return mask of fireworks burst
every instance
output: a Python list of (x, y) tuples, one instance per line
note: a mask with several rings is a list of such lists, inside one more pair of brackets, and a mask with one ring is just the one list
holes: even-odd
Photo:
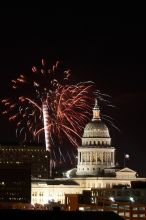
[[(39, 142), (40, 136), (43, 132), (45, 134), (45, 138), (46, 150), (52, 152), (51, 148), (53, 143), (54, 137), (61, 141), (63, 136), (66, 136), (73, 145), (78, 146), (78, 139), (82, 133), (84, 127), (89, 118), (92, 111), (92, 104), (90, 104), (94, 102), (94, 83), (89, 81), (90, 82), (83, 82), (73, 85), (69, 84), (69, 79), (71, 75), (71, 70), (60, 71), (60, 64), (57, 60), (56, 64), (49, 68), (47, 64), (44, 59), (43, 59), (40, 67), (32, 66), (32, 72), (28, 78), (25, 74), (20, 74), (19, 77), (12, 81), (12, 89), (20, 91), (14, 93), (14, 99), (6, 99), (2, 100), (5, 109), (1, 114), (7, 114), (9, 118), (9, 121), (15, 121), (17, 126), (16, 129), (16, 133), (17, 137), (24, 136), (24, 143), (27, 139), (28, 133), (31, 133), (33, 137), (38, 139)], [(19, 97), (18, 94), (23, 94)]]

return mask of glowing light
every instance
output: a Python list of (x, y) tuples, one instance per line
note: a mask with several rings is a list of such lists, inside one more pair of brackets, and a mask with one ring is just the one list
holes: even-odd
[(132, 202), (136, 202), (135, 201), (133, 197), (131, 197), (128, 199)]
[(114, 197), (110, 197), (109, 199), (113, 202), (115, 202), (115, 201)]
[(125, 158), (128, 159), (130, 158), (130, 155), (129, 154), (125, 154)]
[[(89, 81), (90, 82), (81, 82), (75, 85), (69, 84), (69, 79), (71, 75), (71, 70), (60, 71), (60, 64), (58, 60), (56, 64), (49, 68), (45, 60), (42, 60), (42, 65), (39, 67), (32, 66), (32, 74), (29, 75), (29, 78), (21, 73), (15, 80), (12, 80), (12, 88), (19, 91), (17, 94), (15, 90), (14, 99), (3, 99), (2, 103), (5, 109), (1, 114), (7, 114), (10, 121), (15, 121), (17, 126), (16, 131), (17, 137), (23, 137), (23, 141), (25, 141), (29, 138), (28, 133), (31, 133), (34, 140), (40, 141), (40, 136), (45, 133), (46, 150), (52, 152), (52, 144), (54, 137), (61, 141), (62, 141), (62, 137), (66, 136), (73, 145), (78, 146), (78, 141), (85, 125), (88, 120), (90, 115), (92, 111), (92, 104), (94, 101), (94, 83)], [(21, 94), (21, 96), (17, 95)], [(57, 150), (61, 151), (60, 149)]]

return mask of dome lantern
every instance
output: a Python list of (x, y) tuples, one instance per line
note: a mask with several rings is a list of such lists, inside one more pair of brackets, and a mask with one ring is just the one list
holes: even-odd
[(100, 110), (99, 108), (97, 99), (95, 99), (95, 104), (93, 108), (93, 116), (92, 120), (88, 123), (87, 124), (84, 129), (83, 137), (81, 138), (110, 138), (109, 130), (105, 123), (101, 120), (100, 115)]
[(100, 109), (99, 108), (97, 99), (95, 99), (95, 105), (93, 109), (93, 116), (92, 121), (102, 120), (100, 118)]

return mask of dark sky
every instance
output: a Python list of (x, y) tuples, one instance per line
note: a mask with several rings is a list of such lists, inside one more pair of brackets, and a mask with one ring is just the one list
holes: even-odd
[[(15, 78), (18, 73), (28, 73), (33, 65), (38, 64), (43, 57), (47, 59), (51, 64), (59, 59), (66, 67), (71, 69), (75, 77), (79, 81), (91, 80), (96, 83), (97, 87), (102, 92), (111, 95), (111, 103), (116, 106), (114, 109), (103, 107), (103, 113), (113, 117), (115, 123), (121, 131), (119, 132), (111, 127), (111, 133), (113, 144), (117, 150), (117, 158), (122, 166), (124, 153), (128, 153), (131, 159), (127, 163), (128, 166), (146, 175), (145, 157), (146, 153), (145, 135), (146, 117), (145, 113), (146, 95), (145, 77), (146, 67), (146, 41), (145, 24), (142, 19), (136, 17), (132, 18), (98, 16), (96, 14), (90, 15), (76, 13), (72, 10), (66, 9), (56, 9), (48, 12), (41, 9), (0, 9), (0, 74), (1, 78), (0, 83), (0, 98), (10, 97), (11, 95), (9, 91), (10, 81)], [(8, 123), (8, 120), (0, 116), (0, 139), (1, 143), (12, 142), (16, 141), (15, 136), (14, 125)]]

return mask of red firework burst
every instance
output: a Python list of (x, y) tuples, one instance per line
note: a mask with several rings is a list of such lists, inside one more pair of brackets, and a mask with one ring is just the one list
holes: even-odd
[[(45, 133), (46, 150), (50, 150), (51, 144), (51, 140), (53, 140), (54, 136), (61, 140), (61, 137), (65, 135), (71, 142), (74, 145), (78, 146), (77, 138), (79, 137), (90, 115), (92, 105), (94, 98), (93, 92), (94, 92), (94, 82), (81, 82), (77, 84), (73, 85), (69, 84), (69, 79), (71, 75), (71, 70), (61, 71), (60, 64), (58, 61), (50, 69), (44, 59), (43, 59), (40, 67), (32, 66), (32, 72), (29, 76), (29, 79), (25, 74), (20, 74), (19, 77), (12, 81), (12, 88), (20, 91), (15, 93), (13, 99), (5, 99), (1, 101), (5, 107), (5, 110), (1, 114), (7, 114), (10, 121), (15, 121), (17, 126), (16, 131), (17, 136), (24, 136), (24, 141), (26, 141), (28, 132), (32, 134), (34, 138), (39, 138), (42, 132)], [(23, 95), (19, 96), (20, 92)]]

